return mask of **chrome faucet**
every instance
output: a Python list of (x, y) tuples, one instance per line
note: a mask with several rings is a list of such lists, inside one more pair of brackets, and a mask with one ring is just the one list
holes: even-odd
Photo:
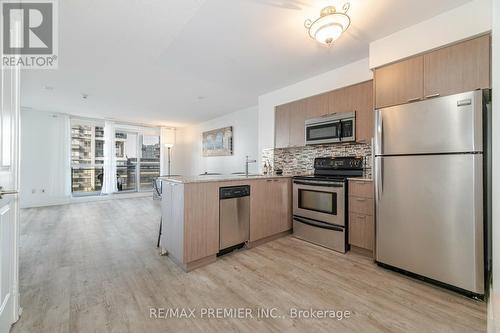
[(249, 164), (251, 163), (255, 163), (258, 161), (254, 160), (249, 160), (249, 156), (246, 156), (245, 169), (245, 174), (247, 178), (249, 175)]

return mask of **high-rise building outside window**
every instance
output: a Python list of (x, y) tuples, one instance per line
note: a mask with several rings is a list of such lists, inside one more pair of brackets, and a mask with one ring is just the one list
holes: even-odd
[(152, 189), (152, 180), (160, 175), (160, 136), (144, 135), (142, 137), (141, 151), (140, 166), (140, 186), (141, 190)]
[[(159, 129), (137, 127), (126, 125), (113, 124), (112, 146), (116, 149), (114, 156), (106, 156), (104, 149), (105, 138), (104, 133), (104, 122), (96, 120), (94, 121), (75, 118), (71, 120), (71, 186), (73, 196), (94, 195), (100, 195), (103, 187), (104, 177), (104, 165), (116, 165), (116, 188), (118, 192), (147, 191), (152, 189), (152, 180), (160, 175), (160, 142)], [(105, 163), (105, 159), (109, 159), (109, 163)]]
[(103, 149), (104, 145), (103, 128), (103, 124), (82, 121), (72, 120), (71, 127), (71, 189), (74, 196), (100, 194), (102, 188), (103, 176), (104, 153)]

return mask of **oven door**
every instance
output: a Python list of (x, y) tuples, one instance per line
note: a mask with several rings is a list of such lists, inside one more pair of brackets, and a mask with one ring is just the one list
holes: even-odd
[(306, 144), (324, 144), (331, 143), (340, 142), (341, 132), (342, 128), (341, 121), (331, 121), (327, 122), (312, 124), (306, 124), (305, 129)]
[(310, 219), (340, 226), (345, 226), (345, 191), (343, 182), (322, 182), (294, 180), (293, 189), (293, 215)]

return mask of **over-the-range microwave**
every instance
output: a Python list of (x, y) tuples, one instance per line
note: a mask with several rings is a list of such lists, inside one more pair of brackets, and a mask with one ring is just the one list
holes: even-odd
[(355, 141), (355, 112), (345, 112), (341, 113), (335, 113), (312, 119), (305, 120), (305, 131), (306, 145), (319, 144), (325, 144), (343, 142), (350, 142)]

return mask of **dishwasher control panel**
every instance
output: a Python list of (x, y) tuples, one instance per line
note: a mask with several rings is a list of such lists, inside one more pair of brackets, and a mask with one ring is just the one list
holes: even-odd
[(240, 197), (249, 196), (250, 194), (250, 187), (249, 185), (245, 185), (243, 186), (223, 187), (219, 189), (219, 197), (221, 200), (224, 199), (236, 198)]

